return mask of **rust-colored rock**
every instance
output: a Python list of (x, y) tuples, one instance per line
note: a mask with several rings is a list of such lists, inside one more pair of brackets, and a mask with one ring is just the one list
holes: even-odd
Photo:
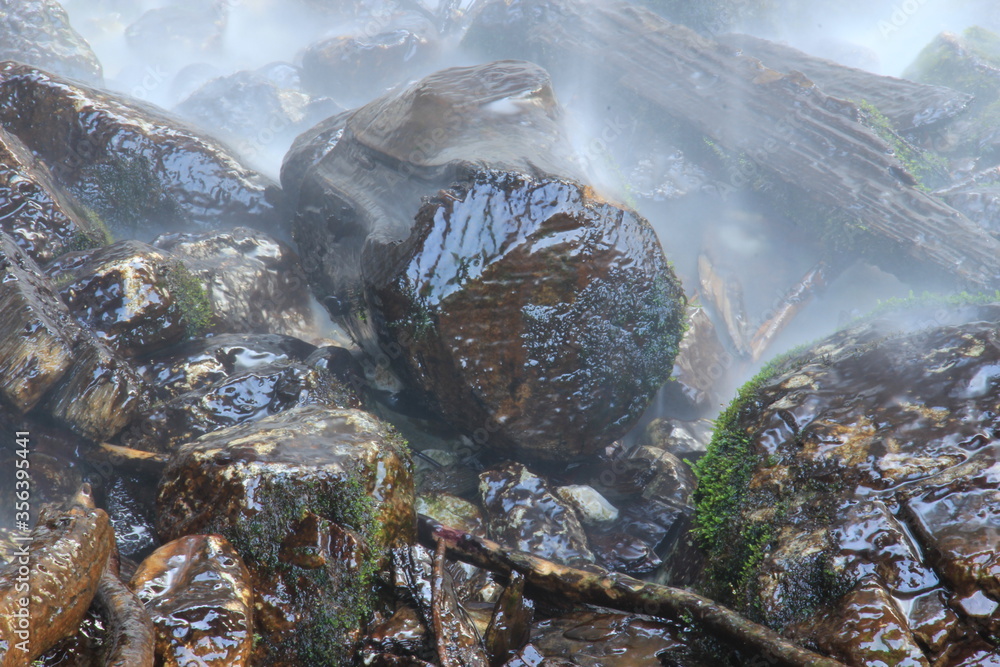
[(101, 510), (75, 506), (63, 512), (48, 512), (41, 516), (28, 541), (22, 542), (22, 551), (14, 554), (14, 558), (0, 573), (0, 662), (6, 667), (25, 667), (59, 640), (74, 633), (82, 620), (96, 593), (114, 543), (114, 537), (107, 515)]
[(254, 595), (248, 570), (240, 557), (226, 539), (217, 535), (192, 535), (183, 537), (162, 546), (145, 559), (133, 575), (130, 584), (149, 611), (156, 629), (156, 648), (157, 664), (166, 667), (185, 667), (193, 662), (208, 667), (241, 667), (247, 664), (252, 648), (254, 631), (253, 624)]

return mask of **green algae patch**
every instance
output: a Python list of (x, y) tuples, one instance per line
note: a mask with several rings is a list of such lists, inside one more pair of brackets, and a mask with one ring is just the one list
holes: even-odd
[(918, 189), (928, 192), (946, 182), (948, 174), (948, 165), (945, 159), (929, 151), (922, 150), (912, 145), (897, 133), (886, 116), (880, 112), (876, 106), (865, 100), (856, 102), (863, 115), (863, 123), (889, 146), (895, 156), (911, 176), (916, 180)]
[(206, 290), (201, 280), (185, 266), (183, 262), (178, 262), (167, 270), (166, 282), (167, 288), (175, 300), (177, 306), (180, 310), (185, 323), (188, 337), (193, 338), (205, 333), (211, 326), (214, 314), (213, 306)]

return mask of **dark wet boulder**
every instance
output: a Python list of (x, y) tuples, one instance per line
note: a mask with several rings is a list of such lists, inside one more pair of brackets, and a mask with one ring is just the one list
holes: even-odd
[(0, 307), (5, 314), (0, 332), (0, 368), (3, 372), (2, 393), (6, 402), (22, 413), (36, 407), (67, 425), (77, 433), (93, 440), (102, 440), (115, 436), (148, 400), (147, 388), (134, 370), (99, 339), (77, 322), (55, 292), (54, 286), (35, 263), (6, 234), (0, 236)]
[(199, 532), (225, 535), (243, 559), (250, 572), (256, 596), (254, 626), (262, 638), (254, 650), (254, 665), (348, 664), (376, 602), (375, 578), (389, 563), (389, 548), (411, 543), (414, 538), (413, 491), (408, 452), (400, 437), (389, 427), (365, 412), (308, 406), (211, 434), (181, 448), (165, 470), (159, 490), (157, 529), (164, 541)]
[(308, 340), (318, 338), (310, 291), (296, 254), (288, 245), (258, 230), (239, 227), (230, 231), (199, 234), (178, 233), (160, 236), (153, 242), (156, 247), (170, 252), (202, 288), (212, 315), (202, 330), (214, 333), (267, 333), (291, 335)]
[(302, 362), (278, 360), (227, 375), (210, 385), (183, 393), (152, 406), (138, 415), (121, 435), (121, 443), (132, 448), (169, 454), (179, 446), (206, 434), (243, 423), (256, 421), (300, 406), (315, 405), (337, 408), (359, 407), (359, 401), (351, 389), (345, 386), (324, 368), (315, 368)]
[(129, 584), (149, 611), (155, 627), (157, 664), (166, 667), (183, 667), (192, 663), (241, 667), (248, 664), (254, 637), (253, 624), (254, 598), (249, 572), (240, 557), (226, 539), (217, 535), (189, 535), (162, 546), (145, 559), (133, 575)]
[(267, 178), (243, 165), (226, 147), (149, 104), (70, 81), (29, 66), (8, 62), (0, 66), (0, 122), (46, 163), (56, 177), (117, 234), (150, 236), (150, 228), (214, 228), (247, 225), (274, 232), (280, 229), (280, 190)]
[(295, 137), (322, 120), (343, 110), (329, 97), (313, 97), (302, 91), (298, 83), (298, 69), (289, 64), (275, 63), (253, 71), (242, 71), (212, 79), (193, 92), (174, 108), (175, 112), (236, 146), (243, 159), (251, 161), (287, 147)]
[(491, 537), (511, 549), (529, 552), (543, 558), (569, 564), (593, 562), (594, 556), (589, 548), (586, 535), (573, 506), (551, 491), (545, 479), (534, 474), (521, 464), (513, 463), (487, 470), (480, 475), (480, 496), (488, 522)]
[[(766, 623), (851, 664), (880, 660), (892, 664), (965, 664), (953, 656), (976, 650), (973, 638), (995, 632), (1000, 615), (1000, 488), (996, 390), (1000, 375), (1000, 343), (996, 335), (1000, 305), (950, 305), (943, 301), (871, 318), (774, 364), (746, 386), (720, 419), (707, 455), (698, 465), (697, 530), (707, 551), (707, 567), (701, 587)], [(1000, 655), (994, 640), (992, 660)]]
[(87, 41), (70, 26), (69, 16), (56, 0), (19, 0), (5, 4), (0, 9), (0, 35), (4, 36), (0, 47), (0, 60), (14, 60), (45, 69), (66, 77), (92, 85), (103, 85), (102, 66)]
[(108, 243), (107, 232), (85, 215), (79, 203), (56, 183), (47, 167), (33, 155), (16, 136), (0, 127), (0, 230), (9, 235), (37, 262), (44, 263), (67, 251), (99, 246)]
[(197, 321), (199, 314), (188, 302), (190, 286), (181, 284), (186, 276), (183, 266), (168, 254), (139, 241), (127, 240), (110, 245), (95, 251), (66, 254), (47, 267), (47, 273), (59, 289), (60, 296), (77, 318), (117, 351), (129, 356), (151, 352), (177, 342), (190, 332), (194, 333), (206, 323)]
[(88, 333), (75, 350), (73, 366), (61, 382), (46, 398), (42, 406), (47, 413), (68, 426), (76, 433), (97, 442), (111, 440), (151, 403), (150, 389), (128, 361), (117, 354), (102, 341)]
[[(684, 297), (649, 224), (634, 212), (603, 199), (568, 173), (573, 162), (558, 125), (559, 112), (546, 72), (528, 62), (504, 61), (476, 67), (442, 70), (398, 94), (379, 99), (349, 116), (342, 138), (304, 173), (302, 184), (285, 183), (299, 192), (295, 231), (305, 270), (322, 302), (332, 310), (372, 359), (387, 365), (436, 412), (489, 448), (545, 459), (567, 460), (587, 455), (628, 430), (668, 375), (682, 328)], [(328, 146), (334, 135), (319, 133), (316, 140)]]
[(302, 80), (304, 85), (315, 94), (326, 95), (349, 104), (364, 102), (394, 86), (404, 83), (427, 68), (437, 56), (438, 46), (430, 25), (411, 29), (401, 27), (371, 35), (331, 37), (310, 45), (302, 54)]

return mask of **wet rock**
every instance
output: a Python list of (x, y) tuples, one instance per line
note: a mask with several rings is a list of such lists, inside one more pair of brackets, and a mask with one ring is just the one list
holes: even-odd
[(649, 446), (666, 451), (678, 459), (683, 461), (687, 459), (696, 459), (704, 452), (711, 437), (711, 422), (707, 420), (693, 422), (656, 418), (648, 425), (639, 438), (638, 445), (643, 446)]
[(188, 0), (178, 0), (161, 7), (148, 10), (125, 29), (125, 36), (130, 49), (150, 58), (163, 58), (178, 50), (189, 53), (207, 53), (220, 49), (230, 4), (222, 0), (211, 0), (207, 3)]
[(121, 441), (126, 447), (170, 454), (179, 446), (206, 434), (239, 424), (260, 420), (297, 407), (312, 405), (343, 408), (358, 407), (360, 403), (351, 390), (340, 383), (327, 371), (292, 361), (276, 361), (229, 375), (211, 385), (184, 393), (152, 407), (139, 415), (122, 435)]
[(365, 650), (363, 664), (381, 664), (374, 658), (379, 655), (390, 654), (397, 656), (422, 656), (430, 657), (433, 652), (431, 647), (429, 634), (421, 619), (417, 610), (408, 605), (401, 605), (387, 621), (374, 628), (365, 638)]
[(154, 241), (154, 245), (173, 254), (202, 285), (211, 308), (211, 324), (206, 328), (215, 333), (267, 333), (282, 334), (311, 339), (318, 337), (312, 308), (310, 291), (296, 255), (289, 246), (260, 231), (239, 227), (230, 231), (201, 234), (175, 234), (160, 236)]
[(0, 33), (3, 37), (3, 43), (0, 47), (0, 60), (13, 60), (39, 67), (63, 76), (93, 85), (103, 85), (102, 67), (95, 54), (85, 39), (71, 27), (67, 13), (56, 0), (18, 0), (18, 2), (5, 3), (0, 10)]
[(581, 522), (586, 525), (613, 523), (619, 516), (619, 511), (593, 487), (585, 485), (570, 485), (557, 487), (554, 492), (575, 510)]
[(540, 557), (570, 565), (595, 561), (587, 543), (587, 537), (573, 508), (550, 491), (544, 479), (533, 474), (521, 464), (511, 463), (485, 471), (480, 476), (480, 492), (492, 537), (510, 548), (531, 553)]
[(364, 102), (392, 87), (402, 83), (429, 66), (437, 55), (437, 45), (429, 30), (397, 28), (373, 35), (339, 36), (322, 40), (307, 47), (302, 56), (302, 80), (307, 88), (317, 94), (326, 95), (351, 103)]
[(81, 333), (78, 326), (36, 264), (5, 234), (0, 234), (0, 312), (4, 313), (0, 326), (0, 383), (5, 401), (21, 412), (29, 411), (67, 373), (74, 361), (74, 351)]
[[(577, 611), (536, 623), (531, 632), (531, 643), (544, 657), (567, 660), (582, 667), (659, 667), (672, 649), (685, 650), (681, 626), (669, 622), (616, 612), (592, 611)], [(692, 661), (679, 663), (692, 666), (699, 663)]]
[(995, 158), (1000, 148), (1000, 132), (997, 128), (997, 120), (1000, 116), (1000, 36), (978, 26), (967, 28), (961, 35), (946, 32), (939, 35), (926, 46), (906, 70), (904, 76), (920, 82), (947, 86), (976, 96), (966, 117), (951, 125), (937, 142), (940, 150), (965, 151), (977, 156), (992, 153)]
[(720, 340), (712, 320), (703, 307), (692, 307), (688, 313), (688, 327), (680, 344), (678, 353), (674, 361), (674, 369), (671, 377), (673, 381), (664, 386), (660, 392), (672, 397), (679, 394), (680, 404), (687, 403), (698, 410), (716, 406), (720, 402), (719, 389), (719, 382), (737, 362), (736, 356), (728, 351)]
[(228, 149), (146, 103), (95, 89), (22, 64), (6, 63), (0, 66), (0, 121), (51, 168), (55, 177), (114, 231), (131, 236), (148, 233), (150, 229), (214, 228), (247, 225), (276, 232), (281, 224), (278, 187), (263, 176), (245, 167)]
[(98, 339), (88, 338), (75, 350), (74, 366), (57, 388), (48, 395), (43, 406), (48, 413), (70, 427), (74, 432), (98, 442), (112, 439), (151, 402), (149, 388), (129, 363), (117, 355)]
[(19, 411), (24, 412), (38, 405), (50, 415), (68, 425), (77, 433), (93, 440), (107, 439), (116, 435), (147, 401), (147, 389), (132, 368), (74, 320), (36, 264), (5, 235), (0, 237), (0, 269), (4, 274), (0, 290), (0, 306), (5, 314), (4, 328), (0, 328), (0, 342), (4, 347), (0, 369), (4, 373), (3, 393), (7, 401)]
[(415, 508), (418, 513), (423, 514), (446, 526), (464, 531), (480, 537), (487, 537), (485, 521), (479, 508), (471, 502), (447, 493), (420, 494), (416, 500)]
[(193, 535), (183, 537), (162, 546), (141, 563), (129, 584), (148, 609), (156, 629), (156, 663), (169, 667), (180, 667), (191, 664), (242, 666), (248, 664), (254, 636), (253, 622), (254, 596), (246, 566), (228, 541), (218, 535)]
[(900, 613), (887, 590), (874, 579), (868, 579), (863, 581), (841, 601), (839, 609), (807, 630), (798, 632), (815, 642), (822, 651), (848, 664), (871, 664), (876, 661), (886, 664), (914, 667), (926, 667), (930, 664), (912, 635), (904, 618)]
[[(314, 98), (300, 90), (298, 69), (280, 62), (254, 71), (241, 71), (230, 75), (213, 78), (193, 92), (174, 108), (175, 112), (232, 143), (244, 159), (252, 160), (267, 151), (272, 143), (282, 148), (287, 147), (293, 138), (322, 120), (343, 111), (334, 101), (324, 97)], [(280, 70), (288, 70), (288, 76), (278, 78)]]
[(157, 528), (165, 541), (188, 534), (217, 533), (227, 537), (248, 566), (256, 595), (254, 626), (262, 638), (254, 653), (254, 664), (287, 665), (349, 662), (375, 601), (374, 576), (388, 563), (388, 548), (414, 540), (413, 495), (408, 453), (397, 434), (373, 417), (363, 412), (308, 406), (211, 434), (183, 447), (167, 467), (160, 485)]
[(60, 288), (60, 295), (74, 315), (114, 349), (128, 356), (148, 353), (179, 341), (196, 325), (190, 321), (193, 313), (182, 308), (185, 301), (173, 293), (182, 291), (176, 274), (178, 262), (165, 253), (139, 241), (122, 241), (92, 252), (72, 254), (62, 257), (46, 269), (48, 274)]
[[(11, 667), (25, 667), (62, 638), (73, 634), (82, 620), (96, 592), (113, 544), (113, 537), (107, 515), (101, 510), (75, 506), (67, 510), (43, 513), (30, 535), (30, 540), (20, 544), (25, 554), (18, 554), (18, 559), (0, 571), (0, 662)], [(27, 605), (20, 604), (28, 590)]]
[(293, 142), (282, 162), (281, 171), (281, 183), (288, 201), (293, 203), (298, 202), (300, 189), (307, 173), (324, 157), (333, 149), (343, 136), (347, 121), (353, 115), (354, 109), (330, 116), (299, 135)]
[(808, 628), (823, 650), (853, 662), (880, 660), (957, 665), (945, 652), (997, 623), (989, 604), (997, 603), (1000, 568), (1000, 477), (997, 472), (999, 451), (995, 421), (1000, 345), (996, 336), (1000, 305), (949, 306), (930, 303), (884, 317), (876, 317), (830, 337), (784, 361), (746, 386), (720, 420), (708, 453), (699, 465), (697, 530), (708, 549), (703, 588), (750, 612), (776, 628)]
[[(648, 223), (633, 212), (603, 200), (567, 173), (572, 162), (558, 126), (558, 111), (546, 72), (526, 62), (505, 61), (477, 67), (442, 70), (400, 93), (382, 98), (353, 113), (335, 147), (306, 171), (302, 184), (285, 183), (300, 193), (294, 230), (306, 272), (319, 296), (373, 359), (387, 358), (393, 370), (436, 412), (492, 449), (538, 458), (564, 460), (585, 456), (626, 432), (666, 377), (678, 343), (684, 298)], [(319, 133), (316, 140), (327, 145), (334, 135)], [(302, 145), (296, 155), (310, 154)]]
[(924, 132), (933, 127), (941, 125), (964, 112), (972, 100), (972, 95), (955, 90), (954, 81), (939, 81), (938, 85), (920, 84), (904, 79), (877, 75), (870, 72), (842, 65), (827, 59), (815, 57), (789, 46), (745, 34), (728, 34), (717, 37), (721, 43), (745, 55), (760, 59), (766, 66), (774, 70), (787, 73), (793, 71), (801, 72), (831, 96), (843, 99), (867, 102), (880, 110), (898, 132), (907, 133), (916, 130)]
[(56, 184), (47, 167), (30, 153), (19, 139), (0, 127), (0, 225), (0, 230), (12, 237), (23, 250), (37, 262), (44, 263), (67, 251), (99, 246), (107, 242), (106, 233), (80, 212), (79, 204)]
[(270, 334), (245, 335), (241, 334), (223, 334), (204, 338), (193, 339), (148, 358), (148, 362), (138, 368), (163, 397), (172, 398), (184, 393), (203, 388), (236, 374), (274, 363), (291, 361), (304, 362), (317, 348), (294, 337)]
[[(575, 0), (535, 0), (513, 4), (497, 0), (480, 9), (465, 36), (463, 43), (482, 57), (528, 58), (548, 68), (555, 76), (569, 76), (585, 67), (596, 84), (586, 88), (594, 103), (604, 106), (626, 100), (626, 109), (641, 101), (658, 110), (636, 120), (656, 127), (678, 122), (689, 131), (704, 135), (734, 157), (744, 156), (754, 175), (773, 183), (782, 194), (773, 202), (782, 210), (799, 209), (803, 220), (825, 221), (807, 233), (828, 248), (830, 224), (849, 235), (859, 222), (867, 233), (849, 244), (853, 251), (908, 280), (934, 274), (993, 290), (1000, 282), (1000, 244), (962, 216), (920, 188), (916, 177), (878, 134), (865, 126), (857, 106), (829, 95), (798, 71), (782, 74), (745, 55), (736, 55), (712, 39), (670, 23), (650, 11), (631, 4), (614, 2), (586, 3)], [(733, 103), (719, 104), (720, 94)]]

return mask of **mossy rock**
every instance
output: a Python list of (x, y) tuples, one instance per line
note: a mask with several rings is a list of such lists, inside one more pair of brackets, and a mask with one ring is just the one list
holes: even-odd
[(164, 473), (159, 492), (158, 530), (164, 540), (195, 533), (220, 533), (230, 540), (249, 567), (257, 594), (255, 628), (264, 637), (255, 650), (255, 659), (269, 665), (349, 665), (357, 642), (378, 601), (376, 576), (388, 566), (389, 549), (414, 540), (413, 489), (409, 455), (402, 438), (367, 412), (311, 407), (293, 409), (260, 421), (212, 433), (182, 447)]
[[(706, 456), (697, 464), (696, 533), (708, 555), (701, 590), (780, 631), (817, 643), (820, 622), (852, 606), (838, 603), (867, 586), (886, 591), (885, 599), (937, 594), (957, 598), (994, 593), (995, 582), (982, 567), (983, 562), (1000, 563), (1000, 530), (995, 519), (998, 480), (987, 473), (1000, 461), (1000, 447), (976, 435), (990, 429), (995, 411), (995, 369), (1000, 353), (995, 333), (1000, 316), (1000, 294), (913, 298), (892, 303), (837, 334), (776, 359), (747, 384), (720, 417)], [(866, 649), (846, 635), (830, 640), (828, 653), (858, 658)], [(912, 651), (922, 627), (912, 618), (900, 651)], [(925, 658), (932, 663), (939, 656), (928, 647)]]

